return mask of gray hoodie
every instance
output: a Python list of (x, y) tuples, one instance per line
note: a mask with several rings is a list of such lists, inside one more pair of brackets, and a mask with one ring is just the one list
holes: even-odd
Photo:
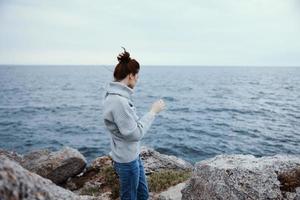
[(113, 81), (106, 85), (105, 94), (103, 98), (103, 116), (104, 122), (107, 128), (110, 133), (111, 138), (110, 142), (111, 150), (109, 154), (115, 162), (125, 163), (130, 162), (137, 158), (140, 152), (140, 141), (146, 133), (150, 127), (155, 118), (155, 114), (149, 111), (143, 117), (139, 118), (136, 113), (136, 109), (132, 101), (132, 97), (134, 90), (130, 88), (126, 85), (120, 82), (115, 82)]

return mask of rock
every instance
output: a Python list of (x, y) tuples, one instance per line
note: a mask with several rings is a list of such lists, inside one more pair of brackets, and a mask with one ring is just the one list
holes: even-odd
[(99, 177), (101, 176), (101, 169), (107, 168), (108, 167), (112, 167), (112, 161), (110, 157), (108, 156), (103, 156), (97, 158), (91, 162), (91, 165), (86, 167), (82, 173), (78, 175), (68, 179), (66, 183), (62, 186), (70, 190), (77, 190), (81, 188), (86, 184), (91, 185), (101, 185), (101, 182), (103, 182), (103, 178)]
[(290, 170), (287, 170), (283, 172), (278, 174), (278, 179), (280, 182), (280, 190), (282, 191), (283, 195), (286, 199), (289, 199), (300, 200), (300, 165), (298, 168), (294, 168)]
[(185, 187), (186, 183), (187, 182), (182, 182), (184, 183), (181, 183), (171, 187), (165, 191), (161, 192), (158, 197), (158, 200), (181, 200), (182, 198), (181, 190)]
[(10, 159), (15, 161), (20, 164), (24, 161), (23, 156), (24, 155), (21, 155), (14, 151), (9, 151), (2, 149), (0, 149), (0, 155), (4, 155)]
[(284, 155), (269, 156), (258, 158), (251, 155), (220, 155), (213, 158), (196, 163), (194, 168), (192, 177), (182, 191), (182, 199), (188, 200), (197, 199), (201, 200), (212, 199), (225, 200), (229, 199), (233, 200), (246, 199), (300, 199), (299, 190), (299, 182), (300, 156)]
[(99, 200), (101, 199), (89, 196), (79, 196), (54, 184), (51, 180), (46, 179), (40, 176), (25, 169), (17, 163), (4, 155), (0, 155), (0, 194), (1, 200), (59, 200)]
[(82, 195), (78, 196), (80, 197), (80, 200), (111, 200), (111, 197), (110, 199), (109, 194), (105, 193), (103, 194), (102, 194), (99, 196), (94, 196)]
[[(90, 163), (92, 164), (84, 170), (82, 174), (76, 176), (69, 179), (63, 187), (67, 188), (73, 191), (78, 194), (88, 194), (92, 195), (91, 192), (96, 195), (98, 193), (111, 192), (111, 196), (116, 197), (118, 194), (119, 187), (118, 182), (118, 177), (112, 167), (112, 161), (111, 157), (107, 156), (103, 156), (97, 158)], [(152, 149), (146, 147), (142, 147), (141, 156), (144, 164), (146, 175), (150, 175), (151, 172), (170, 169), (168, 170), (192, 170), (193, 166), (189, 163), (185, 161), (174, 156), (163, 155), (156, 151)], [(180, 196), (181, 194), (179, 191), (179, 194), (174, 196)], [(160, 197), (163, 198), (164, 196)]]
[(143, 146), (141, 149), (141, 160), (142, 158), (144, 164), (145, 174), (148, 175), (155, 171), (159, 171), (163, 169), (178, 170), (191, 170), (194, 166), (188, 162), (174, 156), (167, 155), (161, 154), (153, 149), (148, 147)]
[(290, 170), (287, 170), (283, 172), (278, 175), (278, 180), (280, 181), (281, 185), (280, 189), (283, 191), (290, 192), (296, 192), (296, 188), (300, 186), (300, 167), (298, 168), (294, 168)]
[[(27, 173), (28, 177), (33, 177), (32, 180), (15, 178), (21, 183), (11, 182), (11, 186), (7, 177), (3, 178), (3, 183), (0, 175), (0, 197), (6, 194), (5, 198), (9, 199), (16, 198), (19, 194), (21, 199), (26, 199), (27, 197), (22, 197), (23, 193), (28, 196), (28, 199), (71, 199), (92, 200), (113, 199), (117, 198), (119, 192), (118, 177), (112, 166), (112, 161), (111, 157), (107, 156), (98, 157), (92, 162), (90, 166), (86, 167), (86, 160), (78, 151), (69, 147), (66, 147), (61, 150), (56, 152), (52, 152), (46, 149), (34, 151), (24, 156), (18, 154), (14, 152), (0, 150), (0, 155), (6, 156), (5, 163), (12, 162), (16, 165), (19, 164), (16, 168), (18, 174), (21, 169), (23, 173)], [(177, 170), (192, 169), (192, 165), (185, 161), (174, 156), (163, 155), (149, 148), (143, 147), (141, 154), (147, 175), (151, 175), (151, 172), (163, 170)], [(179, 184), (161, 193), (155, 193), (156, 199), (180, 199), (181, 194), (180, 191), (183, 184)], [(17, 162), (7, 161), (7, 157)], [(70, 190), (59, 187), (55, 184), (65, 187)], [(15, 197), (14, 194), (10, 192), (15, 190)], [(20, 191), (19, 190), (13, 187), (18, 187)], [(43, 179), (43, 177), (48, 179)], [(3, 186), (8, 185), (8, 187)]]
[(70, 177), (74, 176), (80, 173), (85, 168), (86, 164), (86, 160), (82, 154), (77, 150), (69, 147), (65, 147), (61, 150), (56, 152), (51, 152), (45, 149), (32, 152), (28, 154), (23, 157), (24, 161), (22, 162), (22, 166), (30, 171), (31, 171), (51, 180), (56, 184), (60, 184), (66, 181)]
[(94, 160), (92, 161), (91, 166), (93, 168), (98, 168), (100, 169), (105, 167), (112, 166), (112, 161), (111, 157), (107, 156), (101, 156), (103, 157), (98, 157)]
[(66, 184), (62, 185), (64, 187), (73, 191), (78, 194), (84, 195), (85, 194), (91, 195), (98, 196), (104, 199), (114, 199), (118, 196), (119, 192), (119, 187), (117, 174), (115, 172), (112, 166), (112, 159), (108, 156), (103, 156), (97, 158), (84, 170), (82, 174), (78, 175), (67, 180)]
[[(189, 163), (185, 161), (174, 156), (170, 156), (162, 154), (150, 148), (142, 147), (141, 152), (141, 157), (143, 161), (146, 175), (150, 175), (151, 172), (158, 171), (163, 169), (182, 170), (192, 170), (193, 166)], [(96, 174), (100, 172), (100, 170), (105, 168), (112, 167), (112, 161), (111, 157), (107, 156), (103, 156), (97, 158), (91, 162), (91, 165), (86, 168), (81, 175), (76, 176), (68, 180), (67, 184), (64, 186), (72, 190), (76, 190), (79, 188), (81, 188), (86, 181), (92, 182), (97, 181), (104, 181)]]

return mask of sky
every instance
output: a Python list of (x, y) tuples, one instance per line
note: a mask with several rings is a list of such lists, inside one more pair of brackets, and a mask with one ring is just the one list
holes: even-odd
[(206, 65), (245, 66), (300, 66), (300, 0), (191, 0), (187, 1), (179, 0), (126, 0), (120, 1), (108, 0), (0, 0), (0, 64), (60, 64), (113, 65), (117, 63), (117, 55), (122, 52), (122, 45), (141, 65)]

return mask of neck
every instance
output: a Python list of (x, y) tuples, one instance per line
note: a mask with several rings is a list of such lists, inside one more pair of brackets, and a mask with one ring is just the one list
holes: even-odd
[(131, 88), (132, 90), (133, 88), (133, 86), (129, 84), (128, 78), (127, 80), (126, 78), (120, 81), (120, 83), (122, 83), (127, 86)]
[(122, 83), (128, 86), (128, 80), (126, 79), (124, 79), (119, 82)]

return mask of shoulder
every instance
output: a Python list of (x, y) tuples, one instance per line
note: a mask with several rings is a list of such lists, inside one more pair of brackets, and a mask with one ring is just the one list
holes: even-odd
[(118, 95), (109, 95), (106, 99), (106, 104), (111, 105), (114, 107), (121, 107), (119, 106), (125, 107), (130, 106), (131, 108), (132, 102), (131, 104), (130, 100), (125, 97)]

